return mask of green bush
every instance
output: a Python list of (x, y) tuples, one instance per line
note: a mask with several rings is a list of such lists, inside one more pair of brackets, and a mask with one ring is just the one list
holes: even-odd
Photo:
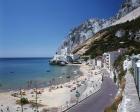
[(20, 101), (20, 103), (24, 105), (29, 103), (28, 99), (26, 98), (21, 98)]

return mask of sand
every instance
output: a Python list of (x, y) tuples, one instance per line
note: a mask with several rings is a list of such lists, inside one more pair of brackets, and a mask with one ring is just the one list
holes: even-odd
[[(102, 76), (100, 75), (102, 74), (95, 75), (95, 72), (99, 71), (97, 70), (91, 70), (91, 67), (87, 65), (84, 64), (80, 65), (80, 70), (83, 74), (83, 75), (71, 81), (64, 84), (61, 84), (53, 87), (56, 89), (52, 89), (50, 92), (50, 87), (43, 88), (39, 88), (38, 91), (39, 91), (42, 93), (38, 95), (38, 102), (41, 106), (40, 105), (38, 109), (41, 111), (44, 109), (51, 109), (51, 108), (55, 109), (59, 108), (58, 112), (59, 111), (66, 109), (67, 107), (72, 105), (76, 103), (78, 99), (79, 101), (82, 100), (88, 95), (92, 94), (100, 89), (102, 81), (101, 83)], [(16, 100), (20, 100), (18, 99), (20, 98), (11, 96), (11, 94), (16, 92), (17, 94), (17, 91), (13, 91), (9, 92), (4, 92), (0, 93), (0, 111), (3, 110), (3, 112), (9, 112), (5, 110), (10, 110), (10, 112), (22, 111), (21, 110), (21, 106), (17, 104), (16, 105)], [(22, 97), (28, 98), (29, 101), (31, 101), (35, 102), (35, 91), (34, 93), (32, 88), (31, 90), (24, 90), (26, 94)], [(24, 112), (32, 112), (37, 108), (32, 108), (31, 104), (29, 104), (23, 106), (24, 110)], [(78, 98), (76, 98), (76, 92), (77, 90), (80, 94), (80, 97)], [(62, 89), (61, 87), (62, 85)], [(31, 94), (32, 93), (34, 94)]]

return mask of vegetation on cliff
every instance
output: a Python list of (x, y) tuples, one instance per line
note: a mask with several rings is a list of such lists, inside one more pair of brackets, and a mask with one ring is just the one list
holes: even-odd
[[(84, 48), (85, 52), (81, 55), (90, 55), (92, 59), (93, 58), (94, 58), (101, 55), (105, 52), (114, 51), (120, 48), (125, 48), (132, 49), (131, 51), (136, 54), (140, 52), (140, 42), (136, 41), (135, 40), (135, 35), (136, 31), (139, 31), (140, 29), (140, 18), (137, 18), (137, 19), (130, 22), (128, 21), (125, 23), (124, 23), (114, 26), (107, 28), (101, 31), (97, 34), (94, 36), (97, 36), (92, 38), (95, 38), (91, 40), (92, 39), (87, 40), (87, 42), (84, 43), (88, 43), (90, 42), (89, 41), (93, 41), (89, 44), (85, 44), (77, 49), (76, 51), (75, 49), (75, 53), (76, 53), (81, 50), (81, 52), (84, 47), (85, 49)], [(125, 32), (125, 36), (124, 34), (121, 38), (117, 38), (119, 37), (115, 36), (115, 33), (120, 30), (123, 29)], [(100, 37), (99, 39), (99, 35), (101, 35)], [(130, 34), (131, 32), (131, 36)], [(103, 34), (104, 33), (106, 34)]]

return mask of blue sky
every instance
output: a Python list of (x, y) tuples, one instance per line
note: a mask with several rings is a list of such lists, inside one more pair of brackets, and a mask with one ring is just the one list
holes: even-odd
[(46, 57), (51, 56), (53, 55), (68, 33), (72, 28), (80, 24), (86, 20), (90, 18), (108, 18), (112, 16), (117, 12), (120, 7), (122, 0), (0, 0), (0, 57)]

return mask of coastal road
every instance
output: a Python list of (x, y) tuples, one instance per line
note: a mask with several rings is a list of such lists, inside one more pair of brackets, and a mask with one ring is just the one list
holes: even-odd
[(102, 71), (104, 74), (104, 79), (102, 84), (101, 89), (100, 91), (92, 95), (85, 100), (81, 102), (77, 105), (68, 110), (67, 112), (104, 112), (105, 107), (110, 106), (108, 105), (112, 104), (114, 98), (117, 92), (117, 88), (115, 84), (113, 83), (112, 79), (111, 79), (108, 77), (106, 77), (110, 74), (105, 70), (102, 70)]

